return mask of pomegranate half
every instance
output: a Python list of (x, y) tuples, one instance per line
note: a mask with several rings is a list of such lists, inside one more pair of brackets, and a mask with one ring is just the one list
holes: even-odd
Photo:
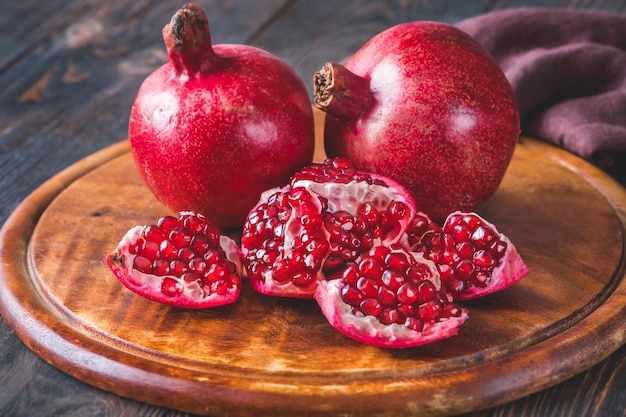
[(328, 157), (345, 156), (359, 169), (388, 176), (403, 184), (413, 196), (417, 207), (439, 222), (453, 211), (469, 211), (489, 198), (498, 188), (514, 152), (520, 130), (518, 109), (513, 91), (503, 73), (486, 50), (471, 37), (455, 27), (444, 23), (418, 21), (398, 25), (376, 35), (342, 65), (330, 62), (314, 75), (314, 104), (327, 113), (324, 133), (325, 149)]
[(263, 191), (286, 183), (294, 172), (311, 162), (314, 149), (313, 119), (309, 96), (302, 81), (294, 71), (278, 58), (265, 51), (245, 45), (212, 45), (208, 21), (202, 9), (192, 4), (187, 4), (173, 16), (162, 32), (170, 60), (147, 77), (140, 88), (130, 114), (129, 137), (135, 161), (141, 175), (156, 198), (177, 212), (187, 210), (203, 214), (219, 227), (240, 227)]

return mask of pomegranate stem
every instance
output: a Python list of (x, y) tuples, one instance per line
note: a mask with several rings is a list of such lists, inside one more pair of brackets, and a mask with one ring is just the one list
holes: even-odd
[(357, 120), (364, 112), (370, 108), (374, 101), (373, 95), (370, 89), (368, 80), (355, 74), (342, 65), (334, 62), (328, 62), (319, 71), (314, 74), (314, 91), (313, 102), (316, 107), (333, 116), (342, 119)]
[(218, 57), (212, 49), (208, 20), (203, 10), (194, 4), (187, 3), (173, 15), (169, 23), (164, 27), (162, 32), (169, 57), (178, 74), (185, 74), (191, 77), (195, 74), (206, 72), (211, 68), (212, 64)]

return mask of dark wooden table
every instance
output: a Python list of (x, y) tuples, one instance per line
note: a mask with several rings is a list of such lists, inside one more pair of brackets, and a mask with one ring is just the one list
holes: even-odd
[[(0, 193), (0, 223), (4, 222), (21, 201), (46, 180), (64, 168), (96, 151), (125, 138), (130, 107), (141, 80), (167, 59), (160, 30), (182, 3), (173, 1), (3, 0), (0, 4)], [(414, 20), (437, 20), (451, 23), (492, 10), (528, 5), (580, 8), (626, 13), (625, 0), (548, 0), (544, 1), (494, 0), (355, 1), (268, 0), (262, 2), (246, 1), (207, 0), (196, 2), (208, 12), (214, 43), (246, 43), (266, 49), (282, 58), (297, 70), (311, 91), (311, 76), (324, 62), (341, 59), (357, 49), (373, 35), (397, 23)], [(181, 416), (186, 414), (132, 401), (94, 388), (67, 375), (41, 360), (24, 345), (4, 321), (0, 320), (0, 416)], [(472, 413), (466, 416), (626, 416), (626, 345), (584, 373), (534, 395), (491, 409)]]

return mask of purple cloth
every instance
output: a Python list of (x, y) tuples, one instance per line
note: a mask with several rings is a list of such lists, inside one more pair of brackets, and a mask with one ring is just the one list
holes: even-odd
[(457, 26), (475, 38), (488, 49), (505, 73), (516, 93), (524, 134), (551, 142), (568, 150), (598, 166), (626, 186), (626, 15), (548, 8), (520, 8), (493, 12), (462, 21)]

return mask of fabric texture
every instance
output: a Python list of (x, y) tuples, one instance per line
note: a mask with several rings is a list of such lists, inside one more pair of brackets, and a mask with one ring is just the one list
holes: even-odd
[(488, 50), (499, 64), (514, 89), (519, 107), (523, 134), (545, 140), (561, 147), (596, 165), (626, 185), (626, 15), (566, 9), (540, 8), (518, 8), (492, 12), (459, 22), (457, 26), (472, 36)]

